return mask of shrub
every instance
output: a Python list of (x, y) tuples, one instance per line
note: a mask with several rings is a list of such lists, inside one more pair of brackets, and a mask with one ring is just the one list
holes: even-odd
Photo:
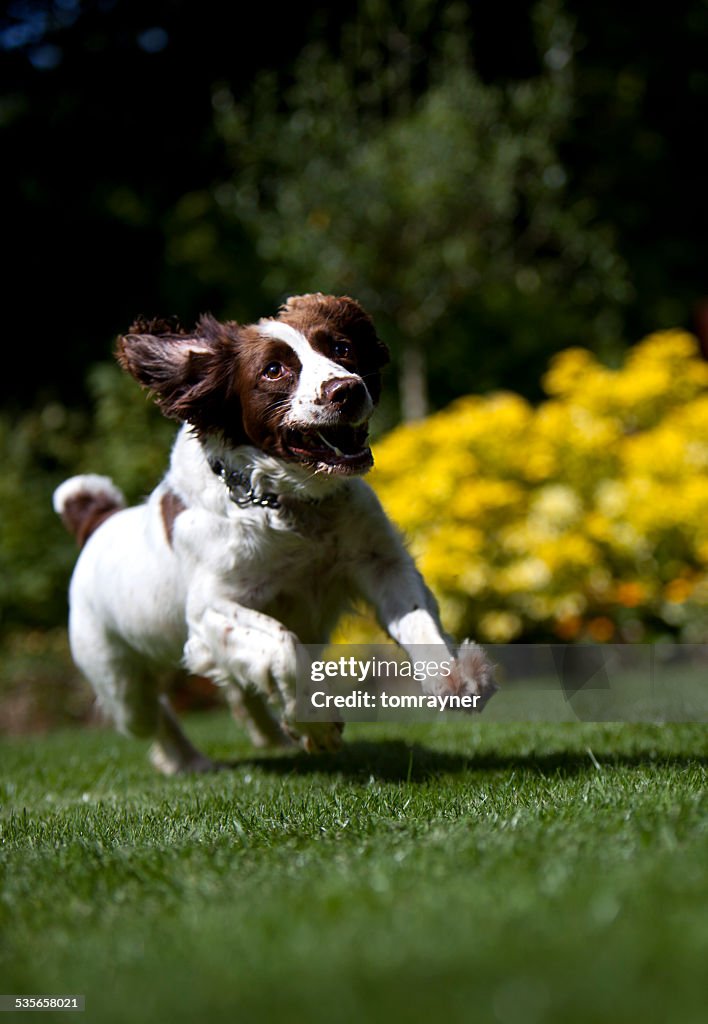
[(0, 416), (0, 451), (3, 467), (0, 484), (0, 637), (17, 629), (50, 627), (65, 622), (67, 582), (76, 558), (76, 548), (52, 509), (52, 490), (63, 479), (77, 472), (97, 472), (111, 476), (133, 502), (147, 494), (164, 472), (169, 445), (176, 429), (115, 365), (99, 363), (89, 374), (89, 386), (95, 405), (93, 416), (70, 410), (55, 401), (16, 417), (6, 413)]
[[(489, 642), (548, 639), (635, 642), (666, 636), (685, 641), (708, 641), (708, 369), (692, 336), (676, 329), (651, 335), (629, 352), (622, 367), (610, 370), (585, 349), (569, 349), (555, 356), (543, 381), (548, 398), (535, 408), (513, 393), (465, 397), (426, 419), (396, 428), (376, 447), (376, 467), (370, 479), (389, 513), (407, 535), (421, 568), (440, 601), (445, 626), (458, 635), (472, 635)], [(347, 637), (363, 639), (366, 631), (351, 625)]]

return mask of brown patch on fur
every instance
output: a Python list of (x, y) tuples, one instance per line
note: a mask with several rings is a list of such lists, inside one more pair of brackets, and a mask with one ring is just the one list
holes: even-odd
[(175, 492), (168, 490), (163, 494), (160, 504), (162, 518), (169, 546), (173, 547), (173, 537), (175, 520), (187, 507), (182, 500)]
[(79, 492), (71, 497), (65, 502), (61, 515), (62, 520), (67, 529), (75, 536), (79, 547), (83, 547), (87, 540), (104, 521), (123, 507), (115, 498), (104, 492)]

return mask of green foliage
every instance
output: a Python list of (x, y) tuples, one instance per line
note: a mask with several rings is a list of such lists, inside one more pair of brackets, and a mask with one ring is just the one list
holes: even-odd
[[(354, 294), (378, 318), (404, 372), (422, 374), (423, 353), (433, 369), (448, 363), (451, 355), (443, 336), (462, 317), (467, 318), (467, 334), (483, 352), (485, 344), (473, 325), (488, 323), (506, 331), (507, 363), (528, 350), (531, 332), (537, 358), (568, 342), (618, 344), (618, 307), (628, 296), (627, 280), (608, 228), (594, 224), (588, 201), (568, 202), (558, 145), (572, 113), (572, 43), (569, 24), (553, 3), (537, 7), (538, 35), (549, 66), (536, 77), (511, 84), (486, 84), (473, 67), (464, 4), (449, 4), (442, 13), (430, 0), (416, 0), (396, 22), (388, 2), (369, 0), (343, 32), (338, 53), (315, 41), (300, 54), (287, 88), (273, 72), (257, 78), (250, 103), (238, 102), (225, 84), (214, 92), (217, 128), (230, 147), (235, 170), (232, 182), (216, 191), (219, 203), (250, 231), (266, 270), (265, 283), (274, 293), (319, 290)], [(420, 416), (426, 403), (421, 381), (402, 378), (404, 413)], [(473, 378), (476, 363), (458, 346)], [(558, 304), (566, 314), (560, 320), (547, 315)], [(549, 326), (563, 329), (563, 336), (549, 334)]]
[(81, 451), (79, 463), (82, 472), (99, 472), (110, 476), (122, 488), (131, 503), (148, 495), (165, 471), (168, 451), (177, 429), (176, 424), (165, 419), (148, 395), (137, 386), (134, 380), (109, 363), (100, 363), (89, 371), (88, 382), (95, 409), (91, 430)]
[(270, 1022), (415, 1024), (443, 1018), (451, 1024), (497, 1020), (502, 1024), (629, 1022), (698, 1024), (704, 1020), (708, 862), (705, 732), (703, 726), (493, 726), (464, 719), (431, 727), (348, 726), (349, 746), (338, 757), (256, 756), (225, 715), (188, 723), (196, 741), (217, 755), (242, 758), (232, 772), (166, 780), (155, 775), (142, 755), (145, 744), (96, 731), (0, 743), (0, 926), (11, 940), (0, 945), (0, 987), (3, 992), (77, 992), (86, 995), (86, 1018), (93, 1022)]
[(63, 479), (77, 472), (96, 472), (112, 477), (132, 502), (145, 496), (159, 479), (165, 467), (170, 442), (176, 427), (164, 419), (138, 386), (112, 364), (98, 364), (89, 374), (89, 386), (94, 404), (93, 415), (72, 411), (55, 402), (17, 416), (0, 415), (0, 457), (4, 468), (0, 480), (0, 633), (12, 628), (56, 625), (66, 618), (66, 586), (76, 555), (75, 547), (52, 509), (52, 491)]
[(54, 403), (42, 409), (13, 418), (5, 414), (0, 419), (0, 456), (3, 466), (0, 484), (0, 630), (19, 625), (35, 627), (57, 622), (66, 602), (65, 587), (74, 553), (51, 507), (52, 488), (64, 474), (63, 469), (71, 465), (87, 423), (86, 418)]

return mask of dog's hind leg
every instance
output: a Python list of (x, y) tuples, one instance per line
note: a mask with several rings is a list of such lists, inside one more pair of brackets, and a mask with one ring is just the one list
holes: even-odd
[(203, 772), (216, 769), (218, 765), (195, 748), (184, 734), (166, 695), (161, 693), (159, 675), (154, 666), (96, 624), (89, 615), (73, 614), (73, 626), (70, 630), (72, 651), (76, 663), (92, 685), (100, 708), (123, 735), (154, 740), (149, 756), (153, 765), (164, 774), (171, 775), (180, 772)]
[(156, 736), (150, 750), (150, 760), (154, 767), (163, 774), (172, 775), (184, 772), (206, 772), (218, 770), (222, 766), (197, 750), (183, 732), (167, 696), (163, 694), (158, 699), (158, 718)]

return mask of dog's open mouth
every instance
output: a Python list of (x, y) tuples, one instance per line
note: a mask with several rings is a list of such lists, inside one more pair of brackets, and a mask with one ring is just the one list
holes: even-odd
[(288, 432), (286, 443), (288, 452), (300, 462), (325, 464), (330, 470), (340, 472), (360, 472), (373, 466), (373, 458), (368, 442), (368, 426), (364, 424), (356, 427), (348, 425), (291, 428)]

